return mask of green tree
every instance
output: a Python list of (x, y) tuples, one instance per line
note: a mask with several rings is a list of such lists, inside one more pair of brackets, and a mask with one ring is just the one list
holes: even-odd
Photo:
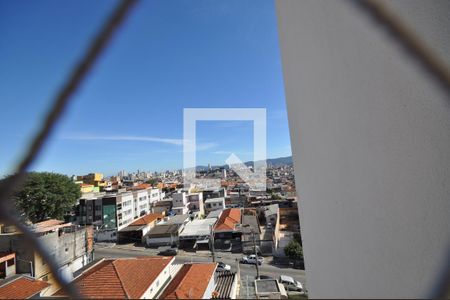
[(301, 245), (295, 240), (291, 240), (288, 244), (284, 249), (285, 255), (291, 259), (294, 260), (299, 260), (303, 259), (303, 251)]
[(61, 174), (45, 172), (29, 172), (21, 189), (14, 194), (14, 202), (19, 211), (29, 220), (34, 223), (50, 218), (62, 219), (65, 212), (73, 207), (77, 199), (81, 196), (80, 187), (76, 184), (68, 177)]

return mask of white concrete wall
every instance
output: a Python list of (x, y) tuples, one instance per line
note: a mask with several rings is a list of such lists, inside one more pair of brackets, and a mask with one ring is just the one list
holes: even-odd
[[(450, 235), (450, 100), (391, 39), (349, 1), (294, 1), (283, 0), (276, 2), (288, 113), (292, 144), (308, 285), (311, 297), (422, 297), (428, 295), (443, 265)], [(386, 3), (418, 32), (433, 50), (450, 65), (450, 1), (395, 1)]]
[(124, 194), (120, 195), (122, 206), (122, 225), (118, 225), (118, 230), (119, 230), (129, 225), (134, 219), (135, 214), (134, 213), (134, 201), (133, 194), (131, 193), (126, 193), (128, 194)]
[(167, 265), (164, 269), (153, 282), (149, 287), (146, 292), (142, 295), (141, 299), (155, 299), (156, 296), (160, 293), (161, 289), (166, 283), (169, 279), (171, 275), (172, 263), (173, 265), (174, 258), (171, 263)]
[(213, 273), (206, 288), (203, 296), (202, 299), (211, 299), (212, 297), (212, 293), (214, 292), (215, 288), (215, 272), (213, 272)]

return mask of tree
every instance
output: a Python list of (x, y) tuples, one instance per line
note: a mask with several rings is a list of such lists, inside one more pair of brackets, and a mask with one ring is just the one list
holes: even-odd
[(303, 251), (301, 245), (295, 240), (291, 240), (288, 244), (284, 249), (285, 255), (291, 259), (294, 260), (302, 260), (303, 258)]
[(14, 194), (14, 201), (17, 208), (27, 219), (34, 223), (50, 218), (62, 219), (65, 212), (73, 207), (77, 199), (81, 196), (80, 187), (76, 184), (68, 177), (61, 174), (45, 172), (29, 172), (21, 189)]

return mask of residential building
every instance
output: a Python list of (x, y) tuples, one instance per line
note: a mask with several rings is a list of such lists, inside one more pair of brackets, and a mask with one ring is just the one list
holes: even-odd
[(37, 280), (29, 276), (25, 275), (18, 275), (11, 278), (1, 281), (0, 282), (0, 299), (20, 299), (39, 298), (45, 295), (51, 284), (41, 280)]
[(209, 249), (209, 243), (213, 227), (217, 220), (218, 219), (212, 218), (207, 219), (197, 219), (190, 222), (185, 225), (184, 230), (180, 233), (179, 238), (179, 244), (180, 248), (189, 248), (198, 250), (203, 249)]
[[(248, 209), (244, 209), (241, 220), (242, 244), (242, 251), (245, 253), (253, 253), (254, 249), (253, 244), (253, 238), (255, 241), (255, 243), (260, 249), (261, 231), (257, 215), (256, 210)], [(272, 247), (270, 247), (267, 254), (272, 254)]]
[(172, 210), (175, 214), (180, 215), (186, 214), (189, 210), (188, 205), (189, 207), (189, 199), (186, 192), (182, 191), (183, 192), (173, 193), (172, 196)]
[(177, 245), (179, 240), (180, 226), (173, 224), (167, 225), (169, 224), (161, 225), (158, 224), (154, 227), (144, 236), (146, 245), (150, 247), (163, 246), (167, 246), (165, 245), (172, 246)]
[(220, 188), (218, 189), (206, 189), (202, 191), (203, 197), (204, 200), (212, 198), (216, 198), (225, 197), (227, 196), (227, 193), (225, 188)]
[[(92, 253), (93, 249), (93, 231), (91, 226), (87, 227), (80, 227), (61, 221), (53, 219), (34, 224), (30, 228), (46, 246), (47, 251), (55, 260), (62, 275), (70, 280), (75, 272), (92, 261), (93, 257)], [(23, 237), (23, 233), (15, 231), (0, 234), (0, 251), (5, 252), (15, 253), (16, 259), (16, 273), (26, 273), (37, 279), (41, 279), (52, 285), (55, 281), (48, 265), (32, 247), (30, 247), (28, 241)], [(53, 292), (55, 285), (53, 285), (44, 293), (47, 295)]]
[(221, 197), (219, 198), (211, 198), (207, 199), (204, 201), (205, 205), (205, 213), (208, 214), (212, 211), (217, 210), (221, 210), (225, 209), (226, 204), (225, 203), (225, 198)]
[[(121, 299), (155, 299), (169, 282), (173, 275), (176, 271), (176, 267), (173, 265), (174, 257), (147, 257), (110, 259), (103, 259), (85, 271), (74, 280), (71, 284), (75, 286), (83, 298), (95, 299), (96, 298)], [(53, 296), (64, 296), (64, 292), (60, 289)]]
[(237, 208), (231, 208), (223, 210), (221, 215), (214, 227), (213, 231), (214, 233), (215, 248), (218, 250), (230, 250), (237, 247), (241, 248), (241, 238), (242, 234), (241, 227), (241, 218), (242, 214), (241, 209)]
[(184, 264), (179, 271), (171, 281), (160, 297), (160, 299), (208, 299), (212, 298), (215, 286), (215, 271), (217, 267), (217, 263), (198, 263), (194, 264)]
[(145, 188), (134, 188), (133, 190), (132, 188), (133, 200), (134, 211), (133, 218), (135, 219), (141, 216), (146, 215), (149, 211), (149, 194), (147, 189)]
[(202, 217), (205, 213), (204, 207), (203, 194), (201, 193), (190, 193), (187, 197), (188, 204), (188, 208), (190, 212), (198, 212), (198, 215)]
[(118, 231), (118, 236), (117, 243), (145, 243), (144, 237), (152, 228), (156, 226), (156, 224), (164, 218), (163, 214), (150, 213), (146, 215), (139, 218), (132, 223), (126, 227)]
[(149, 207), (151, 208), (153, 205), (155, 203), (162, 200), (164, 198), (164, 194), (160, 189), (156, 188), (149, 188), (148, 191)]
[(152, 213), (164, 213), (166, 216), (172, 209), (172, 203), (173, 203), (172, 199), (163, 199), (165, 200), (161, 200), (152, 204), (152, 208), (151, 209)]
[(262, 233), (261, 243), (260, 247), (262, 252), (267, 253), (271, 248), (274, 255), (278, 250), (280, 237), (280, 210), (278, 204), (273, 204), (260, 208), (260, 211), (264, 214), (265, 226)]

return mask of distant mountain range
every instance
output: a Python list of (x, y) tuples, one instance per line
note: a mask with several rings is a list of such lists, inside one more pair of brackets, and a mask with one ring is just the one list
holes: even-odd
[[(286, 156), (288, 157), (283, 157), (267, 159), (266, 161), (267, 165), (275, 166), (288, 165), (293, 165), (292, 156)], [(211, 166), (211, 168), (224, 168), (228, 169), (228, 165), (224, 164), (226, 165), (219, 165)], [(197, 171), (203, 170), (207, 170), (209, 166), (197, 166)], [(252, 161), (248, 161), (244, 163), (247, 166), (251, 166), (255, 163)]]

